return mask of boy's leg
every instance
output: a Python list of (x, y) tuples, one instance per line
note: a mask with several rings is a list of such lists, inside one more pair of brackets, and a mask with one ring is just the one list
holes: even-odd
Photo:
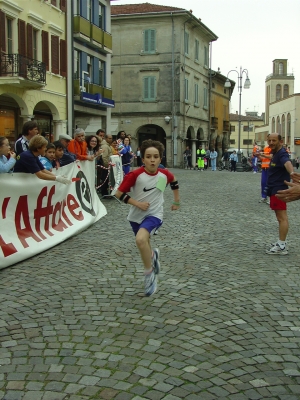
[(141, 256), (144, 266), (145, 270), (150, 270), (152, 267), (152, 251), (150, 245), (150, 235), (148, 231), (144, 228), (140, 228), (137, 233), (136, 238), (136, 244), (140, 252)]

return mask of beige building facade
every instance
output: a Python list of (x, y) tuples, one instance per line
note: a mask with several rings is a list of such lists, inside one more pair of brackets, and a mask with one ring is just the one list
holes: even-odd
[(49, 132), (53, 140), (61, 133), (66, 132), (67, 118), (66, 85), (67, 68), (66, 45), (66, 0), (38, 1), (0, 0), (0, 135), (8, 138), (11, 142), (15, 141), (21, 131), (23, 123), (29, 120), (36, 120), (39, 126), (40, 132)]
[(210, 139), (209, 124), (209, 87), (210, 83), (209, 68), (209, 53), (211, 42), (217, 39), (217, 36), (189, 11), (172, 7), (161, 6), (146, 3), (134, 5), (112, 6), (111, 10), (112, 18), (113, 49), (112, 68), (112, 86), (116, 108), (112, 112), (112, 134), (124, 130), (132, 136), (132, 147), (135, 151), (143, 140), (150, 138), (159, 140), (165, 145), (167, 166), (178, 166), (182, 164), (183, 159), (182, 155), (187, 143), (191, 145), (194, 162), (196, 157), (196, 149), (199, 143), (208, 144)]

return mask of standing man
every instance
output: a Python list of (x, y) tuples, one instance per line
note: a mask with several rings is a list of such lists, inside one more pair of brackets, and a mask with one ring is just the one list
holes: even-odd
[(192, 169), (192, 162), (191, 164), (192, 152), (191, 150), (188, 145), (187, 147), (186, 145), (186, 149), (183, 154), (184, 154), (184, 157), (185, 155), (187, 161), (186, 164), (187, 169)]
[(230, 155), (227, 148), (225, 148), (223, 155), (222, 160), (224, 163), (225, 168), (229, 170), (228, 166), (229, 162)]
[(200, 144), (198, 149), (196, 153), (197, 157), (197, 162), (198, 170), (203, 171), (204, 169), (204, 158), (206, 153), (204, 149), (203, 149), (201, 144)]
[(281, 135), (275, 133), (271, 133), (268, 139), (268, 143), (271, 149), (272, 157), (268, 173), (267, 186), (267, 193), (270, 197), (270, 208), (274, 210), (279, 224), (279, 239), (274, 243), (271, 246), (266, 252), (267, 254), (286, 255), (288, 254), (286, 239), (288, 232), (288, 228), (289, 228), (286, 203), (276, 196), (278, 191), (288, 189), (287, 185), (284, 181), (290, 182), (290, 175), (294, 175), (293, 167), (288, 154), (282, 145), (283, 141)]
[(22, 131), (22, 135), (15, 143), (15, 150), (16, 156), (20, 155), (23, 152), (29, 150), (29, 142), (31, 138), (38, 134), (38, 126), (36, 122), (34, 121), (27, 121), (23, 126)]
[(257, 162), (260, 151), (259, 147), (255, 141), (254, 144), (252, 155), (252, 163), (253, 173), (257, 173), (258, 169), (257, 166)]
[(204, 166), (204, 169), (207, 170), (209, 166), (210, 155), (210, 151), (208, 146), (206, 146), (205, 151), (206, 151), (206, 155), (205, 156), (206, 162)]
[(105, 134), (105, 131), (102, 129), (98, 129), (96, 133), (96, 134), (99, 138), (100, 140), (100, 144), (101, 142), (104, 138)]
[[(261, 203), (265, 203), (270, 204), (270, 200), (267, 197), (267, 195), (265, 191), (267, 184), (268, 171), (270, 163), (270, 161), (272, 158), (271, 149), (269, 145), (268, 143), (268, 145), (264, 147), (263, 153), (259, 155), (262, 165), (261, 163), (262, 168), (261, 181), (261, 198), (259, 202)], [(270, 134), (267, 135), (267, 140), (269, 139), (268, 138)]]
[(210, 153), (211, 166), (211, 170), (213, 171), (216, 171), (216, 162), (218, 154), (216, 150), (215, 151), (214, 147)]

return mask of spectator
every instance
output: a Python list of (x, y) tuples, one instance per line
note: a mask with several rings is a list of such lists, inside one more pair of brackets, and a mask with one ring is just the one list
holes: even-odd
[[(51, 173), (52, 169), (52, 163), (55, 158), (55, 145), (51, 143), (48, 143), (47, 148), (46, 146), (45, 156), (41, 156), (39, 157), (40, 161), (46, 170), (50, 171)], [(46, 137), (45, 139), (47, 140)]]
[(208, 146), (207, 145), (205, 149), (206, 153), (205, 156), (206, 164), (204, 161), (204, 169), (207, 170), (209, 166), (210, 155), (210, 151)]
[(49, 144), (50, 142), (50, 135), (47, 131), (47, 133), (43, 131), (41, 134), (41, 136), (43, 136), (48, 142)]
[(124, 140), (124, 147), (119, 153), (121, 156), (122, 154), (122, 162), (124, 175), (127, 175), (130, 171), (130, 163), (133, 156), (133, 155), (129, 142), (129, 138), (126, 137)]
[(238, 157), (236, 151), (234, 150), (232, 154), (231, 154), (229, 158), (230, 158), (231, 164), (231, 173), (232, 171), (236, 172), (236, 164), (238, 160)]
[(48, 143), (46, 139), (41, 136), (35, 136), (30, 140), (29, 145), (29, 150), (21, 153), (18, 157), (15, 167), (14, 172), (18, 172), (31, 173), (36, 175), (40, 179), (50, 181), (56, 181), (63, 184), (69, 184), (72, 182), (65, 177), (60, 175), (56, 176), (51, 172), (46, 170), (40, 161), (38, 156), (44, 156), (46, 149)]
[(0, 173), (6, 173), (11, 171), (11, 170), (14, 166), (16, 162), (16, 154), (12, 151), (10, 151), (10, 147), (8, 139), (5, 137), (0, 137)]
[(29, 142), (34, 136), (38, 134), (38, 126), (36, 122), (34, 121), (27, 121), (23, 126), (22, 131), (22, 135), (15, 143), (15, 151), (17, 156), (21, 154), (23, 152), (29, 149)]
[(101, 129), (98, 129), (96, 133), (96, 134), (98, 137), (100, 141), (100, 145), (105, 136), (105, 130)]
[(95, 135), (90, 135), (92, 136), (87, 136), (85, 140), (86, 140), (87, 146), (88, 155), (93, 155), (96, 159), (102, 152), (102, 151), (100, 147), (101, 145), (99, 137)]
[(75, 154), (77, 160), (79, 160), (83, 161), (86, 160), (91, 161), (95, 160), (93, 155), (88, 155), (87, 148), (87, 144), (85, 140), (85, 133), (83, 129), (82, 128), (78, 128), (77, 130), (76, 128), (74, 135), (74, 139), (71, 140), (68, 145), (68, 150), (74, 154)]
[(52, 162), (52, 166), (57, 169), (62, 166), (62, 160), (64, 156), (64, 149), (65, 151), (63, 144), (59, 141), (58, 141), (53, 142), (53, 143), (55, 147), (55, 158)]
[(124, 141), (124, 140), (126, 136), (126, 135), (125, 131), (121, 130), (122, 131), (119, 131), (117, 135), (117, 139), (121, 139), (123, 143)]
[(225, 164), (225, 168), (229, 169), (228, 168), (228, 167), (230, 155), (227, 148), (225, 148), (222, 159), (222, 162), (223, 160)]
[(186, 148), (183, 154), (185, 156), (186, 160), (186, 168), (191, 170), (192, 168), (192, 164), (191, 160), (192, 156), (192, 152), (190, 148), (188, 147), (190, 146), (186, 146)]
[(210, 153), (211, 167), (211, 171), (216, 171), (216, 162), (218, 154), (216, 150), (215, 151), (214, 147)]
[[(102, 166), (100, 175), (98, 172), (97, 176), (100, 176), (102, 181), (101, 188), (100, 188), (102, 196), (107, 196), (109, 195), (108, 190), (109, 183), (108, 176), (108, 171), (110, 159), (111, 154), (112, 156), (112, 151), (111, 147), (106, 141), (106, 136), (105, 136), (101, 143), (101, 147), (103, 151), (102, 154)], [(97, 186), (100, 186), (100, 181), (98, 177)], [(106, 198), (110, 198), (112, 197), (108, 197)]]
[(117, 155), (119, 154), (117, 148), (117, 141), (115, 140), (113, 140), (111, 144), (112, 154), (113, 155)]
[[(272, 158), (271, 149), (269, 145), (268, 145), (264, 147), (263, 153), (260, 154), (259, 157), (261, 161), (262, 172), (261, 177), (261, 198), (259, 202), (261, 203), (265, 203), (270, 204), (270, 200), (267, 197), (267, 195), (265, 191), (266, 189), (267, 183), (268, 171), (270, 163), (270, 161)], [(268, 136), (269, 138), (269, 133)]]
[(201, 143), (196, 153), (197, 157), (197, 162), (198, 170), (203, 171), (204, 169), (204, 159), (206, 152), (202, 147)]
[(258, 169), (257, 164), (258, 158), (260, 151), (259, 147), (255, 141), (252, 153), (252, 163), (253, 173), (257, 173)]
[(300, 157), (297, 156), (295, 160), (296, 169), (298, 170), (299, 167)]
[(69, 164), (75, 161), (76, 159), (76, 155), (68, 151), (67, 146), (68, 148), (68, 145), (72, 139), (69, 135), (65, 134), (60, 134), (59, 137), (59, 142), (62, 144), (63, 148), (63, 155), (60, 160), (60, 166), (64, 166)]
[(140, 147), (138, 147), (137, 150), (136, 154), (137, 158), (137, 166), (140, 167), (142, 166), (142, 162), (141, 155)]

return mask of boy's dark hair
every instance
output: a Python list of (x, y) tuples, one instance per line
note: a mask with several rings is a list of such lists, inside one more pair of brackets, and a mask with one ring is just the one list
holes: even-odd
[(141, 157), (144, 158), (145, 152), (148, 148), (152, 147), (156, 148), (159, 152), (160, 158), (164, 157), (163, 156), (164, 149), (164, 145), (161, 142), (150, 139), (142, 142), (140, 149), (141, 153)]
[(46, 148), (46, 151), (50, 149), (55, 149), (56, 147), (53, 143), (49, 143)]
[(22, 135), (26, 137), (27, 135), (28, 137), (29, 130), (31, 130), (39, 126), (38, 125), (35, 121), (26, 121), (28, 122), (24, 123), (22, 130)]
[(64, 147), (60, 141), (54, 141), (53, 144), (55, 147), (55, 149), (64, 149)]

